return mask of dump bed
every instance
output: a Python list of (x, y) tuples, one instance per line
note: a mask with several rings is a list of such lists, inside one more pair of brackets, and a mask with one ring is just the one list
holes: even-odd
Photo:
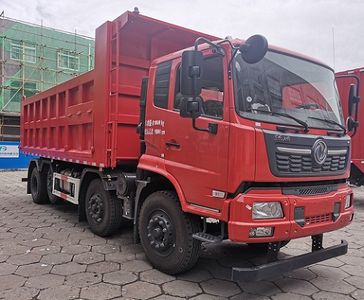
[(21, 148), (25, 153), (62, 160), (101, 167), (115, 167), (121, 164), (136, 164), (139, 157), (139, 141), (136, 129), (139, 119), (139, 101), (141, 81), (143, 77), (147, 76), (152, 60), (163, 55), (188, 47), (192, 46), (196, 38), (202, 36), (212, 39), (217, 39), (215, 37), (163, 22), (131, 12), (126, 12), (112, 22), (106, 22), (96, 30), (95, 59), (95, 68), (90, 71), (41, 93), (31, 97), (23, 99), (21, 109)]
[[(357, 75), (360, 79), (360, 88), (361, 102), (359, 105), (359, 111), (358, 116), (359, 126), (356, 135), (352, 139), (352, 150), (351, 159), (357, 168), (363, 172), (364, 172), (364, 142), (363, 144), (364, 136), (364, 131), (363, 127), (364, 123), (364, 107), (363, 103), (364, 91), (364, 68), (352, 70), (337, 73), (337, 75), (349, 75), (347, 74)], [(345, 120), (348, 116), (348, 99), (350, 83), (356, 84), (356, 81), (352, 78), (337, 78), (337, 84), (344, 112)]]

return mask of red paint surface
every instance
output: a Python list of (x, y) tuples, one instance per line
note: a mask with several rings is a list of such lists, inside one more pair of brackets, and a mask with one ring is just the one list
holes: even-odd
[(139, 139), (136, 131), (136, 127), (139, 121), (139, 103), (141, 79), (149, 74), (149, 68), (153, 59), (192, 45), (197, 37), (204, 36), (215, 41), (218, 38), (191, 30), (133, 13), (127, 12), (111, 22), (107, 22), (96, 29), (95, 64), (95, 69), (64, 83), (22, 101), (21, 139), (22, 151), (41, 156), (48, 156), (66, 160), (78, 161), (81, 163), (101, 165), (107, 167), (115, 167), (119, 164), (130, 162), (136, 165), (139, 157)]
[[(325, 232), (333, 231), (348, 225), (351, 221), (353, 213), (353, 206), (345, 210), (345, 196), (352, 193), (351, 189), (344, 183), (337, 192), (332, 192), (326, 195), (302, 197), (291, 195), (284, 195), (278, 190), (253, 190), (245, 195), (239, 195), (230, 203), (229, 237), (232, 241), (253, 243), (286, 240), (307, 236), (311, 236)], [(251, 213), (251, 208), (254, 201), (276, 201), (281, 202), (285, 218), (273, 220), (252, 220)], [(310, 217), (319, 216), (325, 214), (332, 214), (334, 210), (334, 202), (341, 202), (340, 216), (334, 223), (332, 220), (320, 223), (311, 224), (307, 224), (303, 227), (299, 226), (294, 220), (294, 211), (295, 207), (304, 207), (305, 211), (305, 217)], [(274, 227), (274, 236), (265, 238), (249, 238), (249, 229), (253, 227), (261, 227)]]
[[(359, 105), (359, 111), (358, 116), (359, 126), (356, 135), (352, 139), (352, 156), (351, 154), (352, 163), (360, 170), (364, 173), (364, 155), (364, 128), (363, 130), (364, 122), (364, 107), (363, 103), (364, 93), (364, 69), (362, 68), (337, 73), (337, 75), (345, 75), (350, 74), (357, 75), (360, 79), (360, 88), (361, 102)], [(337, 84), (343, 108), (345, 119), (348, 117), (348, 104), (349, 88), (351, 83), (356, 84), (355, 80), (351, 78), (337, 78)]]

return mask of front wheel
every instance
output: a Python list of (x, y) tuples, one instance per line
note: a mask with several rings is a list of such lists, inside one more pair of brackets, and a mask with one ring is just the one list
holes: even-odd
[(141, 242), (147, 257), (154, 267), (168, 274), (177, 274), (187, 271), (195, 265), (199, 256), (201, 242), (193, 239), (192, 235), (200, 231), (200, 225), (201, 221), (199, 217), (182, 212), (176, 193), (169, 191), (158, 191), (147, 197), (143, 204), (140, 212), (138, 228)]
[(100, 179), (93, 179), (90, 183), (86, 193), (85, 206), (87, 220), (91, 231), (97, 235), (104, 237), (109, 236), (114, 233), (120, 228), (122, 220), (122, 209), (121, 200), (117, 199), (117, 197), (104, 189), (103, 185)]

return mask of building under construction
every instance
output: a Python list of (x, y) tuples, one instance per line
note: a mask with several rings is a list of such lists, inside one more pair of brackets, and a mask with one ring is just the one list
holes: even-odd
[(94, 58), (94, 39), (73, 33), (58, 30), (51, 28), (6, 18), (3, 13), (0, 17), (0, 141), (19, 141), (19, 127), (20, 103), (22, 96), (30, 96), (34, 94), (47, 89), (93, 68)]

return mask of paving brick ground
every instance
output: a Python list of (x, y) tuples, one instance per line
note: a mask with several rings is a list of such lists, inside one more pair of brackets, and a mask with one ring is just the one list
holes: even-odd
[[(234, 283), (229, 280), (231, 266), (243, 266), (262, 259), (263, 253), (249, 251), (246, 245), (235, 245), (228, 243), (205, 247), (198, 265), (188, 273), (175, 277), (164, 274), (152, 268), (145, 258), (141, 245), (133, 245), (131, 228), (125, 228), (117, 235), (107, 239), (97, 237), (88, 230), (87, 224), (78, 222), (76, 208), (67, 204), (57, 206), (33, 204), (30, 196), (25, 194), (25, 184), (19, 180), (25, 176), (25, 172), (0, 172), (0, 299), (7, 299), (180, 299), (184, 298), (197, 299), (280, 299), (295, 300), (316, 299), (320, 300), (343, 299), (364, 299), (364, 189), (355, 189), (357, 201), (355, 221), (348, 227), (338, 232), (325, 234), (325, 245), (336, 243), (342, 238), (349, 241), (350, 247), (348, 255), (277, 277), (271, 280), (255, 283)], [(310, 249), (310, 239), (301, 239), (292, 242), (281, 251), (287, 254), (299, 254)]]

